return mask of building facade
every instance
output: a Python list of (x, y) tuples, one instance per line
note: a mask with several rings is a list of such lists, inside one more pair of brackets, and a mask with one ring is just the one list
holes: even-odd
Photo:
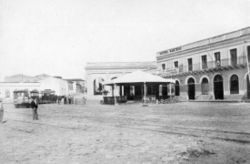
[(44, 79), (39, 81), (40, 85), (39, 91), (40, 90), (44, 90), (49, 89), (55, 91), (55, 94), (59, 96), (69, 96), (69, 94), (73, 94), (70, 92), (73, 92), (73, 88), (72, 83), (59, 77), (48, 77)]
[(73, 93), (76, 94), (84, 94), (86, 91), (85, 84), (85, 80), (81, 79), (64, 79), (66, 80), (70, 83), (72, 84), (70, 88), (72, 88)]
[(42, 78), (38, 78), (30, 77), (32, 78), (27, 78), (28, 76), (23, 77), (19, 78), (19, 75), (14, 75), (13, 77), (9, 76), (7, 80), (5, 78), (5, 82), (0, 82), (0, 98), (10, 102), (13, 100), (14, 94), (13, 92), (16, 90), (29, 90), (27, 91), (37, 90), (40, 92), (47, 90), (49, 90), (54, 91), (55, 95), (60, 96), (66, 96), (66, 97), (74, 95), (77, 93), (77, 86), (74, 85), (74, 81), (62, 79), (61, 77), (57, 77), (47, 76)]
[(5, 100), (5, 101), (9, 102), (13, 101), (14, 93), (15, 90), (24, 90), (26, 89), (30, 91), (35, 90), (39, 90), (41, 85), (39, 82), (19, 82), (21, 83), (15, 82), (0, 82), (0, 98)]
[(249, 71), (250, 51), (250, 26), (239, 30), (213, 37), (202, 40), (173, 48), (157, 53), (157, 67), (159, 75), (163, 77), (176, 79), (175, 88), (175, 95), (177, 96), (182, 100), (242, 100), (249, 99), (250, 97)]
[(154, 62), (100, 62), (96, 63), (87, 63), (85, 70), (86, 77), (85, 78), (86, 82), (87, 94), (88, 99), (98, 99), (98, 100), (102, 99), (103, 90), (109, 93), (111, 93), (111, 88), (108, 86), (103, 87), (105, 86), (103, 84), (122, 75), (133, 72), (139, 70), (143, 70), (143, 71), (147, 70), (151, 71), (156, 69), (156, 63)]

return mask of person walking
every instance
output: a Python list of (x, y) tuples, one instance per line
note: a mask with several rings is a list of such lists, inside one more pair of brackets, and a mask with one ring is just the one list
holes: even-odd
[(37, 113), (38, 107), (38, 102), (36, 98), (32, 98), (31, 105), (32, 110), (33, 120), (38, 120), (38, 111)]
[(1, 99), (0, 101), (0, 123), (4, 123), (3, 119), (4, 113), (4, 109), (3, 104)]

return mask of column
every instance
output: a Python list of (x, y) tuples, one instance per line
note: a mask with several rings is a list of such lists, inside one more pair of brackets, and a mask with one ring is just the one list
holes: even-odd
[(124, 96), (124, 85), (122, 85), (122, 96)]
[(112, 85), (112, 97), (114, 97), (114, 85), (116, 84)]
[(143, 99), (145, 103), (146, 101), (147, 91), (147, 87), (145, 81), (144, 84), (144, 88), (143, 86), (144, 90), (144, 94)]
[(117, 105), (117, 100), (116, 98), (117, 94), (116, 96), (115, 91), (117, 91), (117, 86), (118, 85), (114, 84), (113, 94), (114, 100), (114, 105)]
[(162, 85), (160, 83), (159, 88), (159, 96), (162, 96)]

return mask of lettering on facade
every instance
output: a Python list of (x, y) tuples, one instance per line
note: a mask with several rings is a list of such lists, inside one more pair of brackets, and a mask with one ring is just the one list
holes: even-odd
[(177, 48), (173, 48), (169, 50), (170, 53), (178, 51), (182, 49), (182, 47), (175, 47)]
[(159, 54), (165, 54), (174, 53), (174, 52), (182, 50), (182, 47), (180, 46), (178, 47), (176, 47), (162, 52)]

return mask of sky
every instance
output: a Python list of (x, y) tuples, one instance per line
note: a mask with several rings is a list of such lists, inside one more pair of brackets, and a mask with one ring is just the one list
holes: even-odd
[(55, 76), (56, 75), (66, 78), (84, 78), (84, 69), (87, 62), (123, 62), (146, 61), (155, 61), (157, 52), (224, 33), (229, 32), (250, 26), (250, 0), (0, 0), (0, 80), (5, 76), (16, 74), (36, 75), (44, 73)]

